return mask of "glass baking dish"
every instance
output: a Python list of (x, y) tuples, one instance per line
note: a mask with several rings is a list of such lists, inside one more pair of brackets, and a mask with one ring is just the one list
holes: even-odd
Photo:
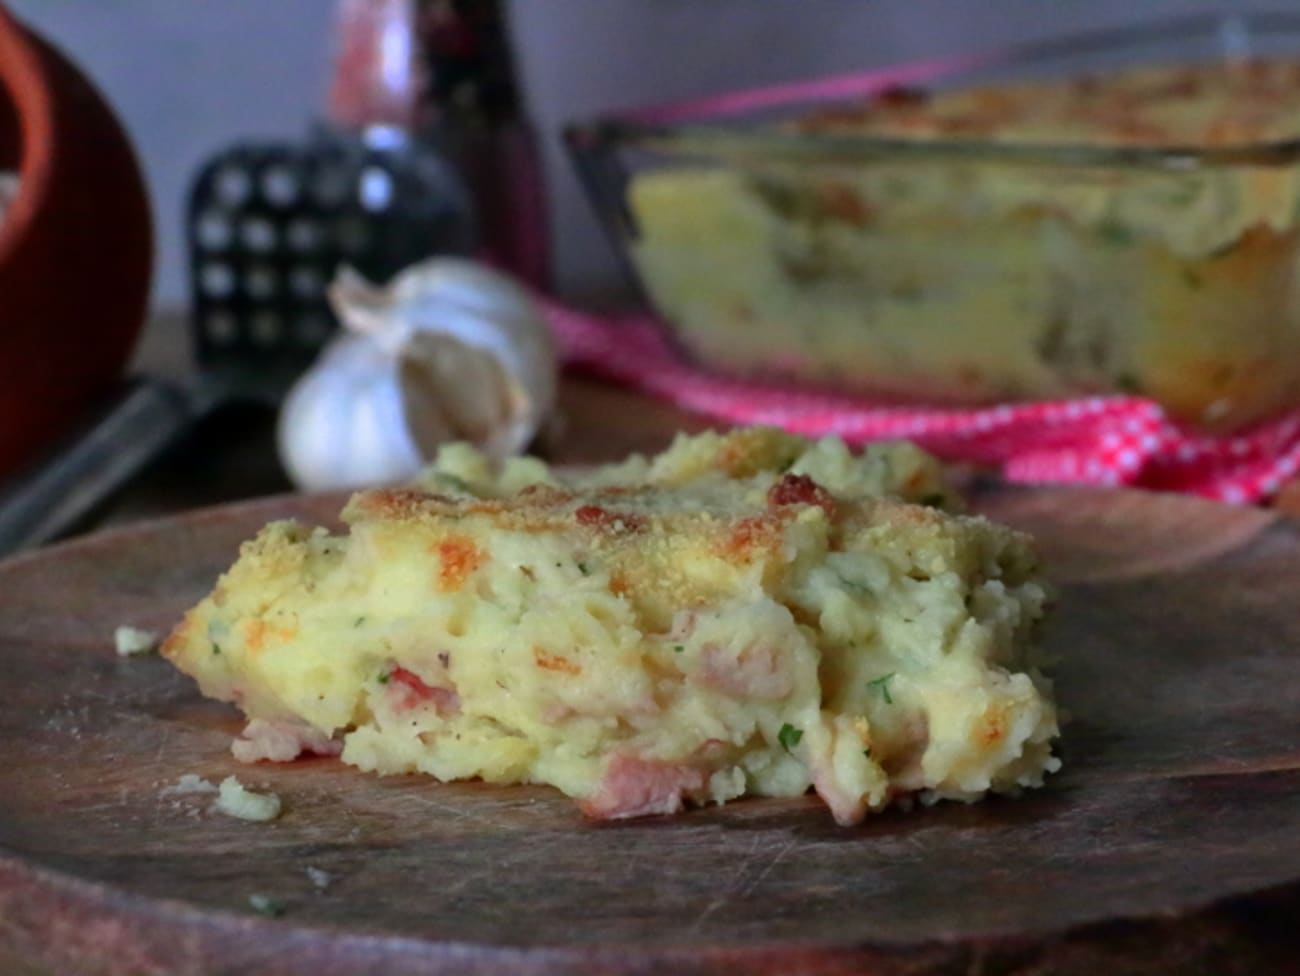
[[(1151, 396), (1178, 419), (1212, 430), (1239, 429), (1300, 401), (1300, 14), (1237, 14), (1186, 18), (1129, 31), (1096, 33), (1043, 44), (624, 113), (568, 127), (565, 137), (587, 192), (643, 290), (686, 354), (717, 371), (900, 400), (970, 404), (1115, 393)], [(1294, 83), (1295, 98), (1242, 113), (1236, 103), (1199, 137), (1168, 141), (1110, 119), (1080, 135), (1031, 102), (1039, 94), (1104, 87), (1129, 68), (1197, 64), (1193, 73), (1255, 73), (1273, 89)], [(931, 115), (951, 97), (970, 100), (974, 88), (979, 100), (1010, 98), (1038, 125), (974, 126), (956, 111), (942, 123), (957, 131), (858, 125), (853, 120), (921, 105)], [(1211, 97), (1195, 87), (1185, 94), (1196, 113)]]

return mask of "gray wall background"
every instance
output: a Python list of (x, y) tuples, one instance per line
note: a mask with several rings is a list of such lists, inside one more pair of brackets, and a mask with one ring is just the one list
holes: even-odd
[[(1193, 0), (747, 0), (513, 0), (510, 5), (521, 72), (538, 130), (545, 135), (558, 283), (568, 293), (603, 286), (618, 275), (606, 242), (587, 209), (554, 133), (563, 122), (618, 107), (942, 54), (1084, 28), (1125, 25), (1190, 11), (1276, 9), (1286, 4), (1240, 1), (1218, 4)], [(232, 141), (250, 138), (291, 138), (301, 133), (323, 99), (329, 58), (333, 4), (328, 0), (8, 0), (13, 10), (74, 56), (98, 82), (120, 112), (143, 159), (152, 191), (160, 241), (155, 297), (160, 304), (179, 304), (186, 294), (181, 218), (188, 182), (202, 159)]]

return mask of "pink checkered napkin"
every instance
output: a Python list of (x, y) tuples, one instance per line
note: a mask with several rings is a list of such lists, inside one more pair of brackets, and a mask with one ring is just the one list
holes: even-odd
[(1266, 499), (1300, 470), (1300, 410), (1232, 436), (1208, 436), (1171, 421), (1157, 404), (1139, 397), (1115, 396), (971, 408), (887, 407), (850, 396), (801, 391), (779, 386), (716, 377), (684, 361), (664, 339), (659, 326), (647, 317), (601, 318), (549, 302), (545, 309), (566, 365), (616, 381), (700, 413), (734, 423), (776, 425), (809, 436), (835, 434), (852, 443), (907, 437), (946, 459), (997, 465), (1010, 482), (1122, 485), (1190, 493), (1238, 504)]

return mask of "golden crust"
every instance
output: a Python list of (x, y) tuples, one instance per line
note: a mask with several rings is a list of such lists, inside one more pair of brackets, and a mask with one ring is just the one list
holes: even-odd
[(1293, 95), (1300, 87), (1300, 60), (1261, 60), (1252, 62), (1191, 64), (1137, 68), (1096, 76), (972, 88), (934, 94), (901, 90), (863, 103), (837, 106), (811, 114), (797, 124), (801, 130), (813, 133), (854, 133), (931, 138), (956, 138), (1190, 148), (1244, 145), (1300, 136), (1300, 114)]

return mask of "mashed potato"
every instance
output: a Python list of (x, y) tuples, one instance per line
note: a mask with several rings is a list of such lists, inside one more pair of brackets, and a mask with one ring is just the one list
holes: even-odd
[(272, 523), (250, 542), (210, 595), (186, 615), (162, 650), (209, 695), (237, 703), (252, 721), (237, 749), (242, 758), (289, 759), (300, 750), (335, 752), (362, 770), (554, 785), (597, 819), (673, 812), (689, 803), (724, 802), (743, 795), (792, 796), (814, 789), (841, 824), (853, 824), (901, 795), (963, 799), (1035, 785), (1058, 764), (1049, 751), (1058, 727), (1049, 684), (1035, 669), (1033, 635), (1046, 599), (1029, 538), (983, 519), (947, 513), (953, 498), (935, 461), (907, 443), (877, 447), (855, 457), (833, 438), (815, 444), (767, 429), (680, 439), (666, 454), (565, 477), (528, 458), (497, 469), (469, 447), (448, 448), (417, 486), (359, 492), (343, 512), (352, 532), (342, 537), (291, 522)]

